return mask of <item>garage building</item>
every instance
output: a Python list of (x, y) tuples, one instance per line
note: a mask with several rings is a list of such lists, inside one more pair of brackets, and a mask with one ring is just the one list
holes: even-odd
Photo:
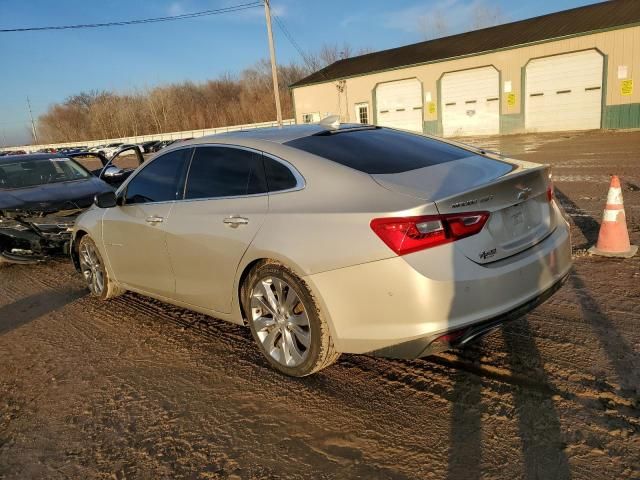
[(614, 0), (520, 21), (341, 60), (291, 85), (296, 123), (309, 123), (331, 114), (338, 114), (343, 122), (369, 123), (445, 136), (481, 135), (572, 130), (640, 128), (640, 0)]

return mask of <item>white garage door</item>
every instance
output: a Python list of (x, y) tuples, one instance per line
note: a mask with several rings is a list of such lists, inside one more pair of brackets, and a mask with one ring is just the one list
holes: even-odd
[(532, 131), (551, 131), (597, 129), (601, 127), (601, 119), (603, 64), (603, 57), (595, 50), (585, 51), (532, 60), (526, 68), (525, 119), (525, 127)]
[(499, 80), (499, 72), (494, 67), (484, 67), (476, 69), (447, 73), (442, 77), (441, 86), (443, 136), (484, 135), (498, 134), (500, 122)]
[(423, 122), (422, 105), (422, 90), (420, 82), (416, 79), (410, 79), (379, 84), (376, 88), (376, 103), (377, 125), (420, 132), (423, 131), (422, 120)]

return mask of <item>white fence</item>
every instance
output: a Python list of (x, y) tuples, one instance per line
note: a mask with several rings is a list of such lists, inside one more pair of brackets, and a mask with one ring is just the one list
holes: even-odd
[[(276, 121), (266, 122), (213, 128), (156, 134), (143, 135), (119, 138), (106, 139), (52, 144), (31, 145), (2, 148), (2, 150), (9, 151), (23, 150), (29, 152), (34, 152), (46, 148), (50, 148), (84, 146), (89, 147), (119, 142), (130, 144), (136, 144), (148, 141), (157, 140), (173, 140), (185, 138), (195, 138), (210, 135), (235, 131), (255, 129), (259, 128), (274, 127), (278, 125)], [(287, 119), (283, 121), (283, 125), (291, 125), (295, 124), (295, 119)]]

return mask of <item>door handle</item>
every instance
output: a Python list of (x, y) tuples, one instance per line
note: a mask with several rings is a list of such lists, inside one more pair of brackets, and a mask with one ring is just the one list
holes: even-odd
[(145, 219), (146, 222), (150, 224), (153, 224), (162, 223), (164, 219), (163, 217), (157, 216), (153, 215), (155, 216), (150, 216)]
[(240, 225), (245, 225), (249, 223), (249, 219), (244, 217), (236, 216), (230, 216), (232, 217), (228, 217), (224, 218), (223, 223), (228, 225), (232, 227), (232, 228), (236, 228)]

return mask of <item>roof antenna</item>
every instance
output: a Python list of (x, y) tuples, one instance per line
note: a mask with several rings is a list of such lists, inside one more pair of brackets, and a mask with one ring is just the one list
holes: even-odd
[(340, 116), (338, 115), (331, 115), (326, 117), (319, 122), (319, 125), (332, 129), (336, 130), (339, 129), (340, 125)]

